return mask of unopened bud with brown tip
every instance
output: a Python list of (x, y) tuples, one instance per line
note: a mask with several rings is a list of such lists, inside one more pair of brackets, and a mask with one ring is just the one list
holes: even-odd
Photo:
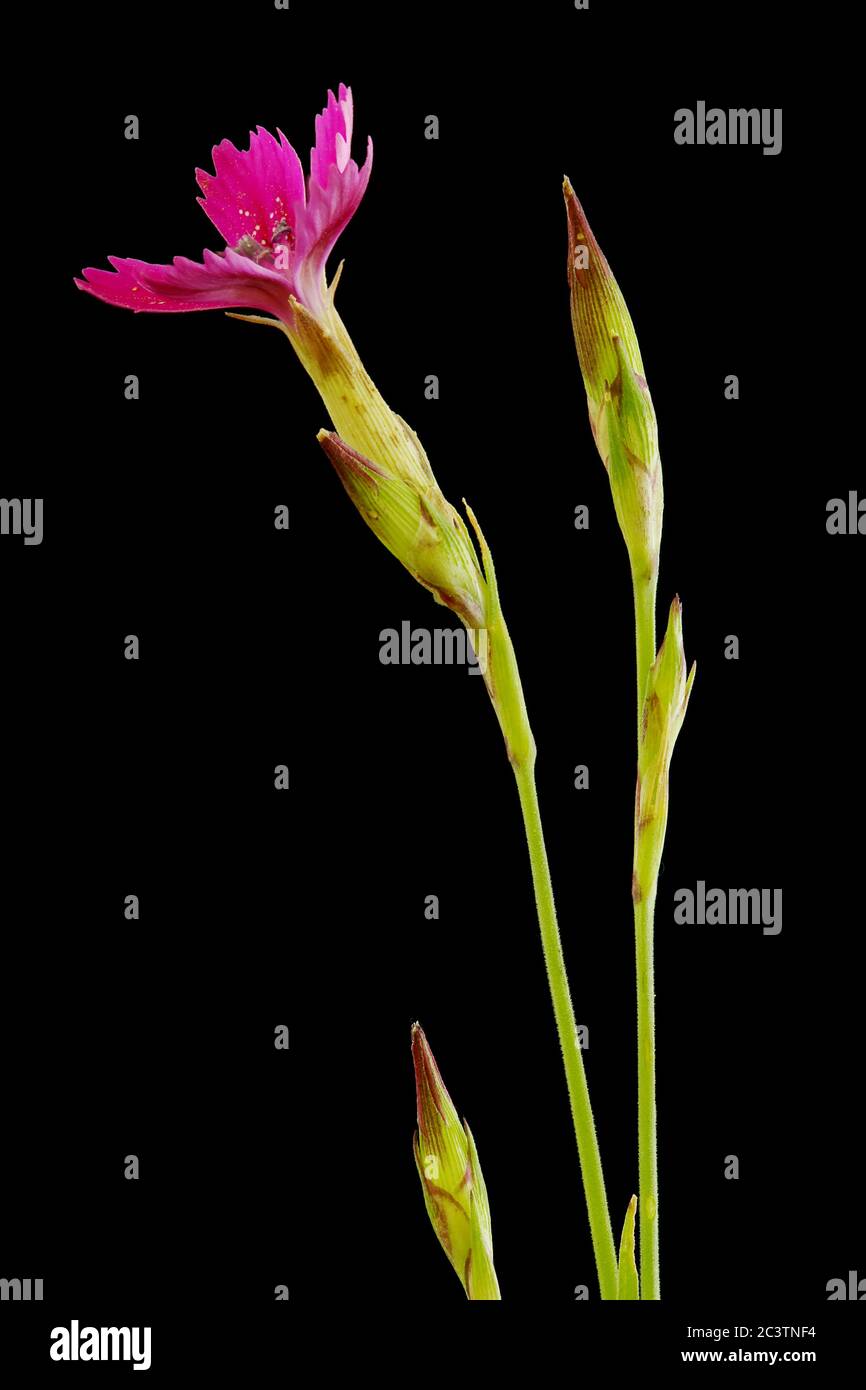
[(471, 630), (484, 628), (486, 611), (486, 585), (475, 550), (463, 520), (433, 482), (400, 475), (351, 448), (337, 433), (321, 430), (317, 437), (359, 513), (384, 545), (437, 600), (454, 611)]
[(567, 178), (564, 187), (568, 226), (568, 272), (573, 330), (586, 394), (593, 436), (610, 480), (615, 509), (636, 578), (654, 581), (657, 574), (663, 510), (663, 489), (656, 416), (646, 379), (635, 330), (626, 303)]
[(493, 1262), (491, 1227), (488, 1199), (474, 1141), (468, 1126), (459, 1119), (421, 1027), (416, 1023), (412, 1029), (412, 1050), (415, 1073), (418, 1128), (414, 1140), (414, 1153), (428, 1214), (441, 1245), (461, 1281), (470, 1301), (497, 1301), (501, 1299)]

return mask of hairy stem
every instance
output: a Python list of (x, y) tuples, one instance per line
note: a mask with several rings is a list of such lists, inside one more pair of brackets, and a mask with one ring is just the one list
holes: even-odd
[(606, 1196), (601, 1160), (581, 1050), (578, 1043), (575, 1018), (562, 950), (538, 801), (533, 760), (514, 766), (527, 838), (544, 958), (564, 1065), (602, 1300), (617, 1300), (617, 1261)]
[[(659, 1300), (660, 1293), (656, 1091), (655, 1064), (655, 1015), (653, 937), (657, 874), (653, 874), (651, 883), (633, 883), (636, 960), (638, 1054), (638, 1111), (640, 1294), (642, 1300)], [(636, 640), (638, 748), (641, 740), (643, 707), (648, 675), (656, 655), (655, 611), (657, 578), (633, 575)], [(637, 864), (639, 827), (635, 824), (635, 860)]]

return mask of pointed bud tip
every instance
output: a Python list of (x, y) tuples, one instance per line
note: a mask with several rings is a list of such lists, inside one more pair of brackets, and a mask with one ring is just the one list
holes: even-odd
[(355, 480), (371, 486), (375, 489), (375, 478), (388, 478), (386, 471), (376, 463), (347, 444), (335, 430), (320, 429), (316, 437), (331, 463), (343, 479), (344, 483), (349, 475)]
[(427, 1047), (426, 1038), (419, 1021), (414, 1021), (411, 1026), (411, 1047), (414, 1056), (420, 1052), (422, 1048)]
[(432, 1127), (435, 1123), (434, 1110), (446, 1123), (457, 1116), (455, 1109), (423, 1030), (417, 1021), (411, 1028), (411, 1043), (416, 1084), (416, 1105), (418, 1126), (421, 1133), (429, 1143), (433, 1138)]
[[(586, 286), (597, 280), (613, 279), (606, 259), (593, 233), (581, 203), (570, 181), (566, 178), (563, 185), (564, 200), (566, 205), (570, 251), (569, 262), (570, 270), (575, 273), (578, 284)], [(579, 247), (586, 247), (590, 254), (590, 264), (586, 267), (578, 267), (574, 262), (574, 255)]]
[(672, 632), (675, 634), (678, 646), (682, 646), (682, 634), (683, 604), (678, 594), (676, 594), (673, 599), (670, 606), (667, 632)]

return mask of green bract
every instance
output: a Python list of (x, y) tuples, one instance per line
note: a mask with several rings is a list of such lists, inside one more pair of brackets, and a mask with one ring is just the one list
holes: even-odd
[(648, 675), (644, 699), (638, 759), (638, 773), (635, 812), (635, 836), (634, 891), (639, 897), (655, 885), (667, 823), (669, 772), (673, 749), (684, 719), (695, 674), (695, 663), (687, 673), (682, 634), (682, 604), (676, 596), (671, 605), (666, 635)]
[(639, 1280), (635, 1257), (635, 1223), (637, 1203), (637, 1197), (633, 1194), (628, 1206), (624, 1223), (619, 1252), (618, 1268), (617, 1297), (619, 1301), (638, 1301), (640, 1297), (639, 1290)]

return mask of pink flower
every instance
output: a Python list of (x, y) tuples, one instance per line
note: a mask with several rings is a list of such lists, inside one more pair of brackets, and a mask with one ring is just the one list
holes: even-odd
[(325, 265), (332, 248), (359, 205), (369, 180), (373, 144), (368, 139), (367, 158), (361, 170), (350, 156), (353, 116), (351, 90), (340, 84), (338, 99), (329, 91), (327, 108), (315, 119), (316, 143), (311, 152), (309, 180), (305, 180), (299, 157), (280, 130), (277, 139), (261, 127), (250, 133), (249, 151), (238, 151), (228, 139), (213, 148), (214, 176), (200, 169), (195, 174), (204, 196), (197, 199), (226, 242), (225, 252), (203, 251), (203, 264), (177, 256), (169, 266), (137, 260), (108, 257), (114, 271), (86, 268), (77, 286), (103, 301), (140, 312), (181, 312), (194, 310), (251, 308), (269, 313), (292, 328), (291, 296), (319, 318), (327, 309)]

